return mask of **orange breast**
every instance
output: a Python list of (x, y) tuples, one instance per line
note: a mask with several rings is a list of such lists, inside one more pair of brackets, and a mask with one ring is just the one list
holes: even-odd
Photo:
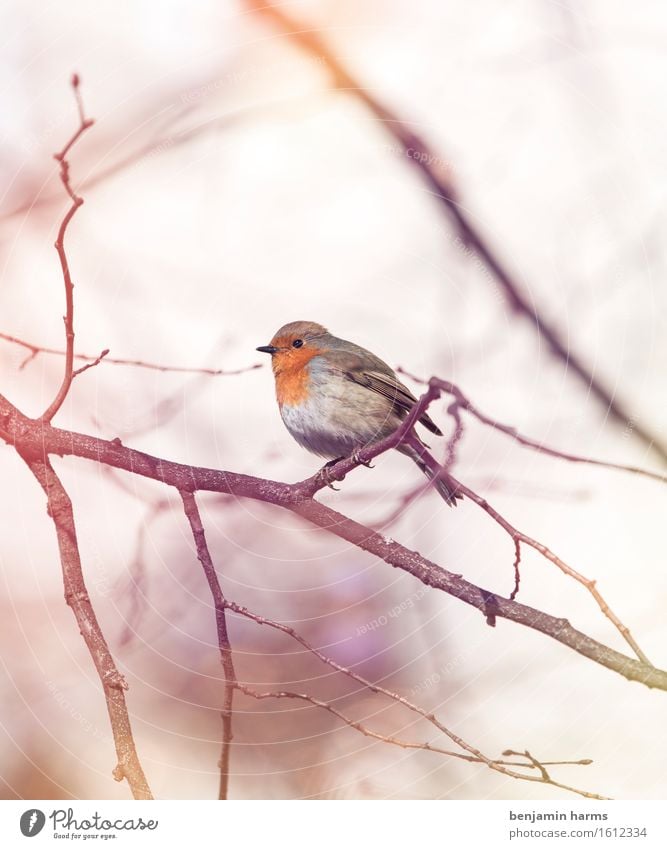
[(308, 374), (307, 369), (303, 368), (299, 370), (292, 370), (281, 372), (276, 374), (276, 393), (278, 402), (281, 407), (284, 405), (292, 406), (300, 404), (307, 400), (309, 394), (308, 387)]
[(311, 359), (322, 352), (317, 349), (306, 348), (289, 350), (282, 354), (275, 355), (272, 361), (275, 379), (277, 400), (280, 406), (286, 405), (291, 406), (301, 404), (308, 399), (310, 392), (310, 377), (307, 365)]

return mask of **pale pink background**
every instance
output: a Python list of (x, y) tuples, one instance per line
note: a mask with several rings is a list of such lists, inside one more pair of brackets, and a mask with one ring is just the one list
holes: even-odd
[[(46, 345), (63, 346), (63, 288), (52, 240), (64, 206), (51, 155), (71, 133), (76, 116), (67, 80), (76, 69), (95, 127), (71, 156), (74, 181), (88, 179), (130, 156), (136, 162), (90, 189), (67, 237), (75, 288), (77, 350), (182, 365), (238, 368), (264, 360), (254, 352), (286, 320), (313, 319), (417, 374), (455, 379), (482, 410), (564, 450), (657, 468), (657, 461), (633, 438), (633, 422), (618, 428), (524, 323), (512, 316), (488, 275), (456, 247), (455, 235), (411, 164), (356, 99), (330, 90), (324, 70), (232, 3), (6, 3), (0, 9), (2, 219), (0, 223), (0, 330)], [(294, 3), (302, 18), (324, 25), (334, 50), (376, 95), (412, 122), (449, 168), (469, 213), (544, 312), (643, 424), (665, 437), (665, 180), (666, 16), (660, 4), (364, 2)], [(418, 598), (419, 582), (263, 504), (202, 499), (211, 546), (226, 592), (259, 612), (291, 623), (337, 659), (410, 695), (491, 756), (507, 748), (529, 748), (538, 758), (594, 758), (594, 766), (563, 769), (556, 777), (603, 794), (636, 798), (665, 797), (665, 695), (627, 682), (539, 635), (502, 621), (490, 630), (477, 612), (434, 590)], [(149, 502), (167, 491), (72, 458), (55, 463), (73, 498), (87, 581), (114, 654), (130, 684), (128, 698), (140, 754), (156, 796), (210, 798), (216, 794), (220, 692), (213, 612), (178, 504), (146, 529), (146, 600), (134, 618), (130, 565)], [(4, 796), (127, 798), (128, 788), (112, 781), (113, 751), (100, 687), (63, 595), (55, 539), (41, 491), (10, 449), (0, 449), (2, 538), (0, 787)], [(664, 520), (667, 492), (659, 483), (541, 458), (471, 423), (461, 450), (458, 473), (516, 523), (593, 578), (656, 665), (666, 664)], [(171, 459), (296, 481), (316, 470), (317, 461), (292, 442), (277, 416), (270, 371), (265, 367), (236, 377), (196, 378), (103, 365), (78, 378), (56, 424), (113, 438)], [(243, 702), (233, 759), (232, 797), (559, 798), (560, 791), (517, 782), (472, 766), (378, 744), (301, 705)], [(472, 504), (451, 511), (431, 493), (387, 532), (443, 565), (504, 595), (512, 588), (512, 543)], [(239, 673), (268, 686), (280, 680), (330, 698), (353, 689), (264, 629), (232, 621)], [(560, 616), (623, 651), (622, 641), (582, 589), (527, 552), (520, 599)], [(379, 519), (419, 475), (404, 458), (386, 456), (372, 472), (360, 469), (324, 501), (364, 521)], [(24, 353), (0, 341), (0, 390), (31, 416), (41, 413), (57, 390), (63, 361), (43, 355), (19, 372)], [(365, 693), (355, 693), (340, 705), (378, 730), (434, 741), (431, 731)], [(388, 623), (360, 636), (359, 629), (384, 615)], [(446, 426), (445, 404), (432, 412)], [(202, 128), (183, 144), (181, 132)]]

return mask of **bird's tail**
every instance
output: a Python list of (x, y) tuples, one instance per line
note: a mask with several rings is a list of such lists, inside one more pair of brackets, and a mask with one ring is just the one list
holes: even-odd
[(432, 455), (428, 452), (427, 446), (413, 433), (408, 439), (399, 446), (397, 450), (411, 458), (424, 474), (430, 479), (434, 481), (433, 486), (449, 506), (457, 506), (457, 499), (462, 499), (463, 495), (457, 492), (456, 485), (449, 475), (443, 472), (441, 467)]

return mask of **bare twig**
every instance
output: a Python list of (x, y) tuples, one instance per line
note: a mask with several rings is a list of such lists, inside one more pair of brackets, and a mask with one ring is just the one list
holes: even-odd
[[(507, 767), (531, 767), (538, 768), (536, 764), (525, 764), (488, 758), (449, 729), (431, 712), (425, 710), (394, 691), (373, 682), (336, 661), (316, 648), (293, 628), (255, 613), (233, 602), (227, 602), (227, 608), (261, 625), (266, 625), (287, 635), (304, 647), (309, 652), (325, 664), (376, 694), (381, 694), (426, 720), (466, 752), (447, 750), (425, 743), (409, 743), (390, 736), (371, 731), (362, 724), (348, 718), (329, 703), (304, 694), (281, 692), (266, 693), (260, 694), (244, 685), (237, 685), (237, 689), (257, 699), (272, 698), (295, 698), (307, 701), (316, 706), (323, 708), (363, 734), (405, 748), (415, 748), (438, 752), (445, 755), (470, 762), (482, 763), (494, 770), (505, 773), (508, 777), (534, 781), (534, 777), (527, 776), (504, 768)], [(593, 794), (563, 785), (557, 785), (576, 793), (594, 798), (599, 798)], [(592, 761), (585, 759), (580, 761), (556, 762), (562, 764), (589, 765)], [(555, 784), (550, 778), (547, 783)]]
[(465, 410), (481, 423), (505, 434), (520, 444), (546, 455), (573, 463), (588, 465), (640, 475), (663, 483), (667, 483), (667, 475), (631, 465), (600, 460), (555, 449), (543, 443), (519, 433), (515, 427), (501, 423), (479, 411), (457, 386), (449, 381), (438, 378), (431, 378), (428, 382), (398, 367), (397, 371), (424, 385), (434, 385), (438, 387), (444, 392), (453, 396), (458, 407)]
[(231, 743), (233, 736), (232, 723), (233, 697), (237, 682), (227, 627), (225, 610), (228, 605), (224, 595), (212, 561), (196, 499), (192, 491), (181, 489), (180, 493), (196, 547), (197, 555), (203, 569), (214, 601), (219, 649), (225, 681), (223, 703), (221, 714), (223, 727), (221, 756), (219, 764), (220, 770), (219, 799), (226, 800), (228, 796)]
[[(237, 369), (220, 369), (197, 367), (186, 367), (165, 365), (134, 359), (110, 357), (105, 354), (95, 357), (83, 354), (74, 354), (74, 359), (92, 364), (96, 364), (103, 359), (105, 363), (135, 367), (162, 372), (197, 374), (213, 376), (230, 376), (243, 374), (262, 367), (262, 363), (257, 363)], [(65, 351), (37, 345), (27, 342), (11, 335), (0, 332), (0, 339), (27, 349), (30, 353), (20, 366), (21, 370), (40, 353), (63, 356), (67, 355)], [(85, 369), (79, 369), (78, 373)]]
[(95, 359), (87, 363), (81, 367), (73, 371), (72, 378), (73, 378), (94, 367), (100, 364), (109, 353), (109, 349), (104, 349)]
[(530, 537), (516, 528), (495, 509), (487, 500), (459, 481), (455, 481), (455, 485), (461, 493), (478, 505), (498, 524), (506, 531), (513, 541), (515, 548), (515, 559), (514, 563), (515, 577), (515, 588), (509, 599), (514, 599), (518, 590), (518, 567), (520, 560), (520, 553), (519, 544), (523, 543), (537, 551), (546, 559), (552, 563), (562, 572), (572, 578), (585, 587), (595, 600), (603, 614), (609, 619), (638, 657), (645, 664), (650, 665), (650, 662), (637, 643), (629, 629), (616, 615), (597, 588), (596, 581), (588, 578), (570, 566), (542, 543)]
[[(604, 800), (609, 798), (555, 781), (548, 773), (545, 762), (540, 762), (527, 752), (516, 754), (527, 758), (527, 763), (497, 759), (490, 759), (483, 755), (468, 755), (425, 742), (417, 743), (407, 741), (371, 730), (361, 722), (351, 719), (327, 701), (315, 698), (309, 694), (283, 690), (279, 691), (259, 692), (245, 685), (238, 685), (236, 689), (257, 700), (274, 699), (287, 699), (304, 701), (327, 712), (341, 720), (344, 724), (358, 731), (365, 736), (379, 741), (406, 749), (414, 749), (429, 751), (473, 763), (481, 763), (493, 770), (515, 779), (551, 785), (589, 799)], [(588, 765), (592, 761), (586, 760), (555, 762), (565, 765)], [(539, 776), (518, 772), (516, 768), (535, 769), (539, 772)]]
[(334, 87), (359, 99), (379, 121), (384, 129), (399, 143), (406, 155), (406, 162), (419, 170), (425, 182), (453, 222), (460, 235), (457, 241), (465, 251), (474, 253), (489, 271), (499, 286), (511, 310), (528, 321), (540, 339), (545, 340), (554, 357), (563, 363), (567, 370), (577, 376), (588, 392), (598, 399), (607, 415), (625, 428), (633, 421), (633, 433), (661, 458), (663, 462), (667, 462), (667, 447), (657, 435), (637, 423), (636, 417), (630, 415), (616, 396), (570, 348), (558, 329), (546, 320), (532, 298), (527, 295), (478, 229), (459, 200), (459, 191), (454, 189), (450, 172), (442, 167), (442, 158), (436, 155), (406, 121), (402, 120), (382, 103), (377, 97), (359, 83), (334, 53), (316, 27), (305, 25), (285, 11), (285, 5), (273, 5), (261, 0), (245, 0), (247, 8), (263, 15), (285, 35), (325, 65), (331, 74)]
[(514, 600), (518, 594), (520, 583), (520, 574), (521, 552), (521, 540), (518, 538), (514, 540), (515, 548), (515, 557), (513, 565), (515, 578), (515, 583), (512, 592), (509, 596), (510, 600)]
[(64, 245), (64, 238), (70, 222), (78, 209), (85, 202), (73, 190), (70, 180), (68, 154), (83, 133), (93, 125), (94, 120), (85, 118), (83, 105), (79, 88), (80, 82), (78, 75), (74, 74), (71, 80), (79, 117), (79, 126), (59, 153), (53, 156), (60, 164), (60, 178), (64, 188), (72, 203), (61, 222), (55, 244), (61, 266), (65, 286), (66, 312), (64, 319), (66, 339), (65, 370), (61, 385), (54, 399), (41, 417), (43, 421), (50, 422), (62, 405), (69, 391), (74, 375), (73, 365), (74, 355), (74, 320), (73, 285), (69, 264)]
[(47, 496), (47, 510), (54, 523), (60, 553), (66, 602), (71, 607), (84, 640), (97, 670), (104, 692), (116, 750), (117, 764), (112, 773), (116, 781), (127, 780), (135, 799), (153, 799), (152, 795), (137, 754), (124, 694), (128, 686), (116, 666), (92, 606), (83, 575), (72, 506), (69, 496), (47, 458), (39, 452), (28, 452), (17, 449)]

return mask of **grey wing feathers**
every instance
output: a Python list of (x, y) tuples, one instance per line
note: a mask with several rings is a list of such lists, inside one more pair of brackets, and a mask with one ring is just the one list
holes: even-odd
[[(345, 350), (329, 351), (327, 357), (327, 365), (344, 374), (346, 378), (386, 397), (392, 402), (398, 414), (403, 417), (411, 410), (417, 400), (406, 386), (401, 383), (389, 365), (370, 352), (352, 343), (341, 340), (345, 346)], [(418, 421), (435, 435), (442, 436), (442, 432), (425, 412)]]
[[(383, 372), (372, 372), (361, 369), (354, 369), (345, 372), (347, 378), (384, 396), (390, 400), (402, 417), (410, 411), (417, 400), (412, 394), (394, 375)], [(425, 413), (420, 417), (419, 422), (434, 434), (441, 437), (442, 433), (429, 416)]]

